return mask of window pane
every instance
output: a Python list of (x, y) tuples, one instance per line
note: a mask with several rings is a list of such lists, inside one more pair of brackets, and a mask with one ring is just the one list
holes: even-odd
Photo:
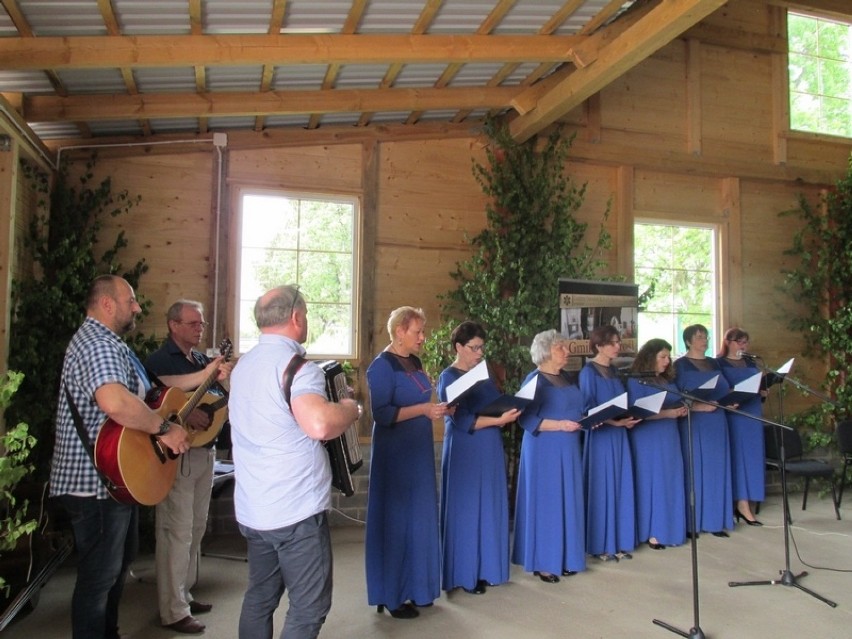
[(247, 352), (255, 342), (259, 333), (254, 322), (253, 309), (256, 299), (270, 289), (283, 284), (297, 284), (308, 302), (308, 336), (305, 346), (310, 355), (343, 359), (354, 357), (356, 264), (354, 252), (357, 207), (354, 198), (303, 196), (265, 192), (261, 193), (245, 193), (241, 196), (238, 313), (239, 352)]
[(852, 136), (852, 86), (852, 27), (849, 23), (790, 13), (788, 15), (788, 57), (791, 129), (848, 137)]
[(664, 225), (637, 223), (634, 229), (634, 261), (635, 267), (634, 280), (639, 286), (640, 294), (648, 292), (650, 296), (639, 314), (639, 344), (656, 336), (672, 342), (676, 356), (685, 352), (681, 337), (682, 329), (693, 323), (702, 323), (711, 330), (715, 323), (716, 278), (714, 266), (715, 242), (714, 230), (705, 227)]

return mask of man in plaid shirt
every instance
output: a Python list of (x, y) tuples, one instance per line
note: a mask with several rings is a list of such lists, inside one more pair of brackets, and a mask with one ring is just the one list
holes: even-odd
[[(89, 287), (86, 303), (86, 319), (69, 343), (63, 366), (57, 416), (56, 440), (50, 479), (50, 492), (68, 512), (73, 528), (78, 559), (77, 578), (72, 601), (73, 639), (118, 639), (118, 609), (125, 576), (134, 555), (137, 541), (137, 506), (117, 502), (110, 498), (76, 429), (65, 393), (67, 389), (81, 415), (89, 446), (94, 444), (101, 426), (108, 416), (125, 427), (155, 434), (175, 455), (189, 450), (188, 433), (179, 425), (165, 420), (147, 406), (143, 399), (150, 383), (140, 362), (120, 337), (135, 328), (135, 318), (141, 311), (132, 287), (121, 277), (109, 275), (96, 278)], [(162, 378), (164, 383), (188, 390), (199, 385), (218, 365), (218, 359), (196, 374)]]

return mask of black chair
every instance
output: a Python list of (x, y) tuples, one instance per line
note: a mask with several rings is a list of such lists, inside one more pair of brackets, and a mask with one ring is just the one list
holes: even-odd
[(847, 469), (852, 461), (852, 420), (845, 420), (837, 423), (835, 432), (838, 449), (843, 459), (843, 466), (840, 478), (840, 484), (838, 493), (837, 504), (839, 509), (842, 500), (847, 474)]
[(802, 510), (806, 510), (810, 480), (814, 478), (827, 480), (831, 488), (833, 503), (837, 519), (841, 519), (835, 479), (835, 469), (830, 464), (823, 460), (804, 457), (803, 447), (800, 435), (797, 431), (766, 425), (765, 430), (765, 446), (767, 466), (779, 470), (781, 469), (781, 444), (783, 436), (784, 453), (786, 462), (784, 466), (788, 477), (804, 477), (804, 484)]

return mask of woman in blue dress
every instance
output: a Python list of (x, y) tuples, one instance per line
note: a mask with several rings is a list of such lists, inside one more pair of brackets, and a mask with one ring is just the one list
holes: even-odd
[(634, 373), (650, 372), (656, 374), (646, 384), (635, 378), (628, 379), (629, 404), (633, 405), (637, 399), (660, 392), (664, 389), (668, 390), (660, 412), (646, 418), (629, 431), (634, 471), (635, 502), (638, 542), (646, 542), (654, 550), (684, 543), (686, 536), (686, 506), (683, 459), (677, 419), (686, 415), (686, 409), (673, 382), (674, 374), (671, 357), (672, 345), (662, 339), (650, 339), (639, 351), (630, 369)]
[[(692, 529), (692, 521), (687, 521), (688, 534), (704, 531), (719, 537), (728, 537), (727, 529), (733, 529), (732, 494), (730, 452), (727, 421), (723, 409), (711, 404), (695, 401), (686, 417), (679, 419), (684, 461), (687, 465), (685, 479), (688, 491), (689, 482), (688, 467), (690, 451), (688, 426), (691, 419), (692, 457), (694, 474), (696, 531)], [(683, 332), (684, 343), (688, 350), (686, 354), (675, 361), (676, 381), (679, 389), (689, 393), (714, 377), (718, 378), (715, 390), (707, 399), (714, 400), (721, 399), (730, 389), (716, 360), (706, 356), (708, 332), (704, 325), (696, 324), (685, 328)]]
[[(507, 480), (501, 427), (518, 419), (520, 411), (512, 408), (495, 417), (479, 413), (502, 395), (492, 380), (488, 379), (463, 395), (455, 406), (455, 413), (444, 417), (445, 433), (442, 459), (441, 510), (441, 535), (443, 555), (443, 589), (447, 591), (460, 587), (472, 594), (485, 594), (488, 585), (498, 585), (509, 580), (509, 537)], [(456, 355), (454, 362), (439, 377), (437, 391), (441, 401), (447, 401), (447, 387), (482, 361), (486, 335), (481, 325), (468, 321), (460, 324), (451, 334), (451, 343)]]
[[(727, 417), (728, 422), (731, 456), (732, 494), (735, 502), (734, 515), (738, 522), (741, 518), (750, 526), (762, 526), (761, 522), (755, 519), (751, 506), (752, 502), (762, 502), (765, 498), (765, 465), (764, 426), (762, 422), (738, 413), (728, 412)], [(717, 360), (726, 379), (732, 386), (758, 373), (759, 369), (754, 361), (743, 358), (740, 353), (748, 349), (749, 337), (747, 332), (738, 328), (731, 328), (726, 332)], [(764, 389), (753, 398), (738, 405), (738, 410), (762, 418), (762, 400), (766, 393)]]
[(586, 569), (584, 532), (585, 512), (583, 497), (580, 420), (582, 416), (583, 401), (579, 389), (562, 370), (569, 360), (565, 337), (552, 329), (536, 335), (530, 349), (532, 359), (537, 368), (526, 377), (525, 383), (538, 375), (538, 389), (535, 401), (522, 412), (519, 422), (524, 431), (521, 448), (516, 504), (512, 562), (521, 566), (547, 583), (558, 583), (561, 576), (569, 576)]
[[(630, 417), (607, 421), (588, 431), (584, 448), (584, 474), (586, 487), (587, 517), (586, 551), (604, 561), (633, 558), (631, 553), (637, 542), (632, 455), (626, 431), (636, 425), (640, 420)], [(580, 371), (579, 384), (587, 411), (626, 392), (617, 370), (612, 362), (619, 354), (621, 343), (620, 334), (613, 325), (597, 327), (591, 334), (589, 342), (593, 357)]]
[(391, 344), (374, 359), (367, 371), (373, 420), (371, 469), (368, 494), (365, 551), (368, 602), (380, 613), (386, 608), (394, 618), (412, 618), (418, 616), (417, 606), (430, 605), (440, 594), (440, 551), (436, 481), (432, 429), (432, 421), (444, 417), (448, 411), (446, 405), (431, 402), (432, 385), (417, 356), (425, 339), (425, 316), (420, 308), (402, 307), (391, 312), (388, 324)]

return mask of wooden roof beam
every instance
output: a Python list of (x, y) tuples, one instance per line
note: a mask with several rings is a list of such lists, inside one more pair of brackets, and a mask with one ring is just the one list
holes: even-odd
[(560, 62), (570, 58), (570, 52), (584, 41), (585, 36), (435, 35), (210, 35), (162, 36), (91, 36), (23, 38), (0, 38), (0, 67), (5, 70), (78, 69), (236, 65), (331, 64), (363, 64), (483, 62)]
[[(513, 120), (509, 125), (511, 134), (517, 141), (525, 141), (538, 133), (648, 57), (726, 3), (726, 0), (668, 0), (659, 3), (640, 19), (603, 46), (592, 63), (576, 69), (541, 95), (535, 86), (528, 89), (537, 98), (534, 108)], [(517, 99), (522, 104), (528, 96), (521, 94)]]
[(49, 122), (73, 120), (93, 121), (150, 118), (207, 117), (227, 117), (373, 111), (400, 111), (496, 108), (508, 108), (520, 88), (514, 87), (492, 87), (438, 88), (409, 89), (399, 88), (369, 90), (353, 89), (294, 91), (195, 93), (173, 93), (129, 95), (121, 94), (90, 94), (66, 97), (48, 96), (31, 96), (24, 99), (23, 114), (28, 122)]

